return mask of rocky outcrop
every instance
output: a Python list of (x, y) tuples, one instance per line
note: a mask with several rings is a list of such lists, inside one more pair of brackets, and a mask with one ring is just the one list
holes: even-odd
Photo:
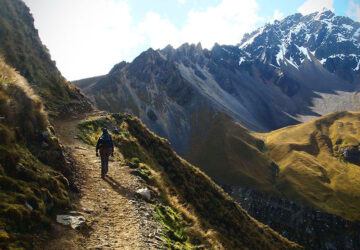
[(273, 229), (280, 233), (285, 237), (296, 242), (309, 249), (356, 249), (360, 248), (360, 222), (352, 222), (345, 220), (338, 216), (326, 213), (307, 207), (297, 204), (284, 198), (278, 198), (267, 195), (258, 191), (231, 186), (228, 186), (224, 189), (231, 194), (251, 216), (268, 225)]
[(360, 153), (359, 146), (346, 146), (344, 147), (340, 147), (339, 150), (343, 159), (348, 162), (350, 162), (359, 165), (360, 163)]

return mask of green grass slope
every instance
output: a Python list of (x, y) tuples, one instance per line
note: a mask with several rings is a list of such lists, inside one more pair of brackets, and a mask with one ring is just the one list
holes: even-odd
[(66, 114), (75, 110), (89, 110), (91, 107), (86, 98), (82, 95), (78, 89), (64, 79), (54, 63), (51, 59), (47, 49), (41, 42), (37, 31), (34, 26), (34, 21), (27, 6), (20, 0), (2, 0), (0, 3), (0, 54), (4, 56), (6, 63), (16, 69), (20, 74), (26, 78), (31, 85), (42, 98), (48, 111), (53, 115)]
[(151, 132), (136, 118), (129, 116), (123, 116), (119, 114), (115, 114), (96, 120), (91, 120), (83, 123), (78, 126), (80, 138), (90, 145), (95, 145), (97, 139), (101, 132), (101, 127), (106, 127), (112, 132), (114, 144), (124, 158), (123, 160), (136, 169), (137, 174), (146, 180), (150, 189), (156, 191), (158, 198), (154, 205), (154, 212), (166, 227), (167, 243), (169, 248), (183, 249), (192, 248), (235, 249), (288, 249), (301, 248), (297, 245), (287, 240), (268, 227), (260, 223), (248, 215), (241, 207), (207, 176), (201, 171), (178, 156), (172, 149), (168, 141), (157, 136)]
[(32, 249), (32, 235), (49, 229), (52, 214), (58, 210), (68, 206), (68, 189), (69, 183), (63, 174), (69, 175), (70, 171), (67, 166), (60, 146), (52, 131), (40, 100), (29, 87), (25, 79), (17, 73), (0, 58), (0, 189), (0, 249), (17, 248)]

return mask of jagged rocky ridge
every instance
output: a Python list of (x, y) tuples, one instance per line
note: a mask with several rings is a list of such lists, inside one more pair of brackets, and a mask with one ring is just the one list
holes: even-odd
[(101, 110), (128, 112), (141, 118), (150, 129), (162, 136), (168, 138), (178, 152), (184, 156), (189, 149), (192, 137), (198, 133), (206, 133), (209, 121), (218, 112), (224, 113), (252, 130), (261, 131), (271, 130), (304, 121), (317, 116), (340, 110), (355, 110), (358, 104), (359, 66), (360, 52), (359, 48), (360, 24), (348, 18), (337, 16), (329, 10), (304, 16), (296, 14), (272, 24), (268, 24), (252, 33), (244, 36), (243, 40), (236, 46), (215, 45), (211, 50), (203, 49), (200, 44), (194, 45), (185, 44), (176, 49), (169, 46), (161, 50), (148, 49), (130, 63), (122, 62), (116, 65), (107, 75), (76, 82)]

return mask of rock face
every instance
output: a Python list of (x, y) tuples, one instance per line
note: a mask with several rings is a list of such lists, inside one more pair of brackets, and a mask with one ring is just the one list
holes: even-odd
[(280, 233), (285, 237), (298, 243), (308, 249), (356, 249), (360, 248), (360, 224), (345, 220), (340, 217), (299, 205), (284, 198), (279, 199), (254, 190), (227, 186), (226, 190), (240, 203), (242, 207), (248, 211), (251, 216), (268, 225), (275, 230)]
[(344, 160), (358, 165), (360, 164), (360, 155), (359, 146), (347, 146), (345, 147), (341, 147), (340, 150), (342, 156)]
[(305, 15), (295, 14), (273, 24), (269, 24), (245, 36), (237, 46), (225, 46), (215, 45), (211, 50), (203, 49), (200, 44), (194, 45), (185, 44), (176, 49), (169, 46), (161, 50), (150, 49), (142, 53), (132, 63), (120, 62), (107, 75), (75, 82), (92, 100), (98, 108), (114, 112), (128, 112), (139, 117), (154, 132), (168, 139), (180, 154), (185, 155), (193, 141), (193, 135), (206, 134), (209, 122), (218, 112), (224, 113), (252, 130), (259, 131), (268, 131), (307, 120), (314, 117), (341, 110), (353, 110), (357, 108), (358, 93), (355, 91), (360, 83), (360, 39), (360, 24), (348, 18), (337, 16), (329, 11)]

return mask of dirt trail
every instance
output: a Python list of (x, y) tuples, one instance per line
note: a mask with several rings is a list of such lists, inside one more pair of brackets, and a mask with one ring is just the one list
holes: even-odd
[[(51, 246), (54, 249), (67, 249), (76, 247), (78, 249), (157, 249), (161, 248), (161, 241), (155, 236), (159, 234), (158, 226), (152, 217), (152, 209), (147, 203), (135, 196), (135, 191), (145, 185), (140, 178), (130, 174), (131, 169), (117, 161), (110, 159), (109, 166), (109, 173), (105, 179), (101, 179), (100, 174), (100, 158), (95, 156), (95, 149), (81, 142), (76, 136), (76, 125), (84, 119), (75, 119), (70, 121), (55, 122), (57, 134), (62, 144), (71, 152), (71, 156), (78, 167), (82, 178), (80, 187), (81, 193), (78, 210), (83, 213), (87, 221), (92, 226), (89, 235), (85, 236), (78, 233), (76, 237), (67, 235), (56, 241), (57, 243)], [(95, 113), (88, 117), (94, 118), (100, 115)]]

